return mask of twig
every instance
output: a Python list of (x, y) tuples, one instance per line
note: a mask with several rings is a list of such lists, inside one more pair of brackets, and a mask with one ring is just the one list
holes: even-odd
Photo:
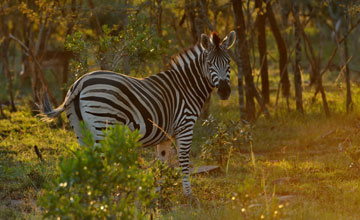
[[(36, 74), (39, 76), (41, 83), (50, 97), (52, 101), (56, 106), (57, 104), (57, 102), (52, 93), (49, 89), (47, 85), (47, 83), (42, 73), (41, 66), (36, 57), (29, 48), (25, 45), (17, 38), (11, 34), (9, 34), (9, 37), (17, 42), (25, 51), (25, 55), (26, 55), (31, 58), (38, 68), (38, 71), (35, 71), (35, 75)], [(36, 73), (39, 71), (41, 73)]]
[(343, 74), (344, 74), (344, 70), (352, 58), (352, 57), (351, 55), (341, 69), (335, 81), (335, 83), (338, 82), (338, 81)]
[(38, 145), (34, 145), (34, 149), (37, 156), (41, 161), (42, 162), (44, 162), (45, 161), (42, 156), (42, 155), (37, 146)]
[(29, 56), (30, 57), (31, 57), (29, 49), (26, 45), (22, 44), (24, 43), (22, 42), (17, 38), (11, 34), (10, 33), (9, 37), (19, 43), (19, 44), (25, 51), (25, 55)]
[(159, 129), (160, 129), (160, 131), (164, 133), (169, 140), (174, 144), (175, 147), (176, 145), (174, 138), (172, 137), (164, 130), (158, 125), (150, 119), (148, 119), (153, 125)]

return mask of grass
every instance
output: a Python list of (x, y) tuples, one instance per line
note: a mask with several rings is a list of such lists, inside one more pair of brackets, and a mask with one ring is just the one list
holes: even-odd
[[(301, 116), (294, 110), (286, 111), (285, 102), (282, 98), (276, 108), (273, 104), (269, 106), (273, 116), (270, 120), (260, 117), (252, 129), (253, 145), (255, 161), (252, 161), (249, 146), (243, 146), (235, 150), (229, 163), (227, 176), (223, 167), (221, 172), (196, 176), (191, 179), (194, 192), (201, 201), (201, 208), (189, 207), (181, 196), (177, 196), (171, 211), (160, 211), (157, 216), (161, 219), (311, 219), (360, 219), (360, 213), (356, 212), (360, 203), (359, 187), (360, 183), (360, 167), (358, 163), (360, 148), (360, 112), (356, 107), (353, 113), (346, 116), (343, 101), (344, 93), (342, 88), (336, 85), (327, 84), (327, 92), (332, 115), (327, 119), (322, 112), (320, 96), (313, 105), (310, 101), (312, 96), (310, 89), (306, 88), (304, 92), (305, 116)], [(6, 119), (0, 119), (0, 219), (41, 219), (42, 211), (37, 204), (37, 198), (41, 195), (45, 184), (57, 175), (57, 163), (60, 157), (68, 155), (70, 149), (78, 146), (73, 132), (68, 128), (66, 123), (44, 123), (32, 114), (25, 103), (19, 106), (19, 112), (11, 113), (5, 108)], [(216, 119), (227, 120), (239, 118), (237, 100), (234, 87), (234, 93), (229, 101), (218, 101), (214, 94), (211, 113)], [(205, 164), (199, 157), (201, 146), (208, 133), (198, 122), (196, 126), (192, 156), (195, 165)], [(359, 105), (359, 89), (353, 87), (355, 107)], [(40, 149), (45, 162), (39, 159), (34, 150), (35, 145)], [(174, 190), (174, 194), (182, 190), (180, 186)], [(291, 109), (294, 109), (293, 99), (291, 99)]]
[[(34, 117), (27, 106), (20, 107), (18, 112), (12, 113), (5, 111), (7, 118), (0, 120), (0, 219), (11, 219), (18, 218), (20, 219), (32, 216), (40, 216), (39, 209), (36, 204), (36, 200), (44, 185), (48, 181), (55, 177), (57, 171), (55, 167), (60, 156), (65, 156), (68, 152), (67, 147), (74, 145), (75, 141), (74, 134), (70, 131), (64, 128), (56, 128), (52, 125), (40, 122), (38, 118)], [(42, 162), (37, 156), (34, 149), (35, 144), (42, 154), (45, 162)]]

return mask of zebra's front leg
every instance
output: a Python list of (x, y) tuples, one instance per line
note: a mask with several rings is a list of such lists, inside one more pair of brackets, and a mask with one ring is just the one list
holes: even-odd
[(190, 170), (189, 163), (190, 165), (189, 157), (192, 139), (192, 131), (188, 131), (188, 132), (177, 135), (176, 139), (176, 143), (178, 148), (178, 152), (179, 166), (181, 167), (183, 176), (182, 180), (184, 195), (188, 197), (193, 197), (190, 180), (189, 181)]

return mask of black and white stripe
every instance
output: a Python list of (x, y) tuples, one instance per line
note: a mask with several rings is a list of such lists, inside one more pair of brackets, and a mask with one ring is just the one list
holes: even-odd
[(142, 136), (140, 140), (143, 146), (154, 146), (168, 139), (163, 131), (175, 138), (178, 148), (179, 164), (184, 175), (183, 186), (185, 195), (192, 195), (189, 179), (189, 155), (193, 133), (193, 128), (204, 103), (212, 91), (214, 87), (218, 87), (218, 93), (221, 99), (228, 99), (231, 90), (229, 86), (230, 68), (230, 60), (227, 51), (232, 45), (235, 39), (235, 32), (231, 32), (221, 43), (217, 34), (213, 33), (210, 37), (202, 35), (200, 43), (174, 57), (170, 63), (171, 69), (143, 79), (135, 78), (108, 71), (97, 71), (86, 74), (76, 81), (69, 90), (63, 103), (57, 108), (53, 110), (46, 97), (43, 101), (41, 110), (46, 117), (53, 118), (57, 117), (65, 109), (67, 117), (81, 144), (82, 132), (80, 125), (81, 120), (85, 122), (93, 134), (96, 142), (103, 138), (102, 130), (109, 126), (120, 123), (126, 125), (132, 130), (138, 129)]

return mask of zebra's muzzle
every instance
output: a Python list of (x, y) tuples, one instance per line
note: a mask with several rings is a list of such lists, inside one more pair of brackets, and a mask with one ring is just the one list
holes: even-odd
[(218, 86), (218, 92), (217, 92), (220, 99), (223, 100), (227, 100), (229, 97), (231, 93), (231, 89), (227, 81), (225, 80), (220, 80)]

